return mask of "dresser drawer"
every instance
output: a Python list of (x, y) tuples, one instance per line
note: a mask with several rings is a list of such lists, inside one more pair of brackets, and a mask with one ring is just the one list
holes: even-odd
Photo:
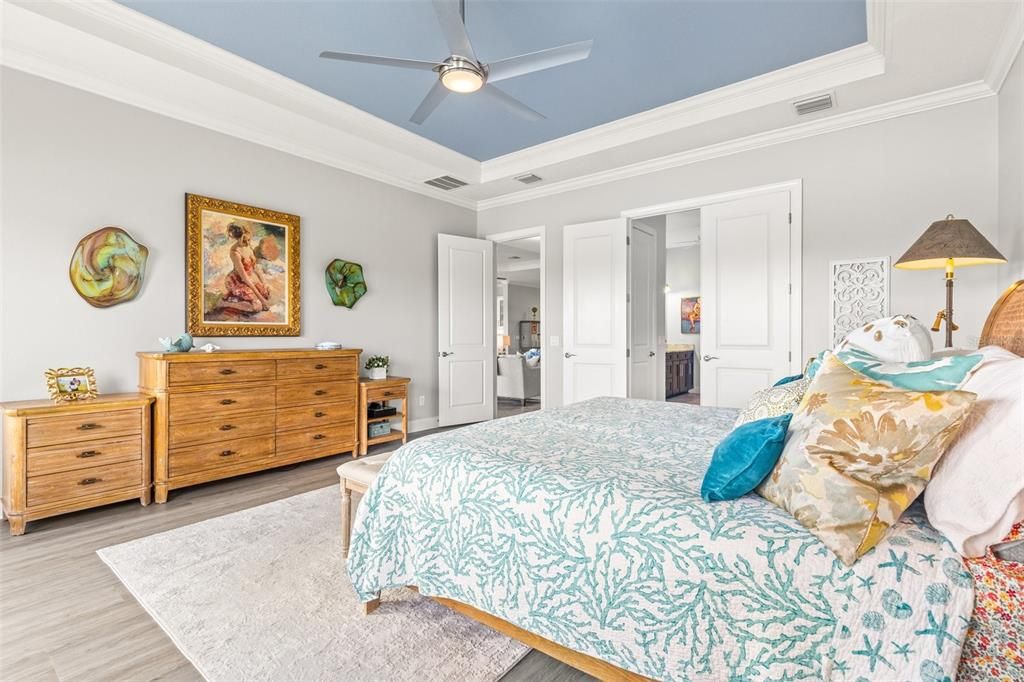
[(374, 387), (367, 389), (366, 394), (368, 402), (386, 401), (407, 398), (407, 386), (401, 385), (402, 386), (378, 387)]
[(118, 436), (137, 435), (141, 433), (142, 416), (139, 409), (115, 411), (28, 419), (27, 426), (26, 444), (28, 448)]
[(301, 451), (313, 453), (336, 453), (349, 450), (356, 439), (354, 422), (346, 424), (326, 426), (314, 429), (285, 432), (279, 432), (277, 436), (277, 449), (280, 454), (292, 451)]
[(168, 381), (171, 386), (194, 384), (214, 384), (226, 382), (261, 381), (273, 381), (276, 377), (275, 361), (240, 361), (222, 360), (224, 361), (171, 363), (168, 369)]
[(142, 462), (140, 461), (125, 462), (70, 471), (27, 477), (27, 501), (29, 507), (55, 503), (72, 499), (97, 495), (117, 490), (142, 487)]
[(351, 401), (342, 401), (311, 405), (282, 408), (277, 411), (277, 431), (283, 431), (301, 428), (306, 429), (313, 429), (345, 423), (354, 424), (356, 413), (355, 400)]
[(215, 442), (238, 439), (267, 434), (273, 434), (275, 427), (275, 416), (273, 411), (221, 414), (217, 410), (204, 420), (188, 422), (176, 421), (169, 426), (169, 447), (174, 448), (185, 444)]
[(63, 445), (29, 449), (27, 456), (27, 472), (29, 476), (81, 469), (128, 461), (142, 461), (142, 438), (136, 435), (122, 438), (93, 440), (76, 445)]
[(277, 379), (287, 379), (301, 376), (305, 377), (328, 376), (345, 378), (355, 380), (358, 374), (356, 358), (326, 358), (321, 359), (313, 358), (277, 360)]
[(350, 401), (356, 399), (356, 384), (354, 380), (328, 380), (308, 381), (292, 383), (281, 383), (277, 385), (277, 404), (281, 407), (314, 403), (324, 403), (336, 401)]
[(217, 419), (228, 413), (247, 413), (259, 411), (273, 410), (275, 406), (275, 395), (272, 387), (255, 389), (238, 389), (223, 391), (184, 393), (171, 394), (169, 398), (169, 418), (171, 422)]
[(275, 450), (275, 440), (273, 434), (216, 443), (212, 443), (176, 448), (169, 452), (169, 473), (171, 477), (186, 475), (199, 471), (218, 468), (244, 462), (254, 461), (271, 458)]

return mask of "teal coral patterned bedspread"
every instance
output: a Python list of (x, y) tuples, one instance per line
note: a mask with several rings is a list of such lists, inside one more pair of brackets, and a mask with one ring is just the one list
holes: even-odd
[(578, 404), (480, 424), (416, 440), (397, 450), (361, 503), (354, 526), (348, 571), (362, 601), (389, 587), (417, 585), (423, 594), (446, 597), (474, 606), (560, 644), (652, 678), (678, 680), (946, 680), (954, 677), (974, 598), (972, 579), (952, 547), (927, 523), (920, 505), (912, 506), (887, 538), (851, 568), (844, 567), (826, 548), (786, 513), (755, 496), (709, 504), (700, 500), (699, 489), (712, 449), (731, 428), (736, 410), (603, 397)]

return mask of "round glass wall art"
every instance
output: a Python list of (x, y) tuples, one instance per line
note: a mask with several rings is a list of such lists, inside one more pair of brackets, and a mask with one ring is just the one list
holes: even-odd
[(80, 296), (93, 306), (103, 308), (130, 301), (136, 297), (142, 287), (148, 255), (148, 248), (138, 243), (124, 230), (118, 227), (107, 226), (91, 233), (80, 241), (73, 255), (69, 269), (70, 280)]
[(335, 258), (327, 267), (325, 273), (325, 278), (327, 290), (333, 303), (338, 306), (343, 306), (351, 309), (360, 298), (367, 293), (367, 287), (364, 276), (362, 265)]

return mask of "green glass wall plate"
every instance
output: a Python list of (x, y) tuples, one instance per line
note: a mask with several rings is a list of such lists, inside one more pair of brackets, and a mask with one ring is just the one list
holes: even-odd
[(351, 309), (360, 298), (367, 293), (367, 287), (361, 265), (335, 258), (327, 267), (325, 273), (325, 280), (328, 293), (334, 305), (343, 306)]

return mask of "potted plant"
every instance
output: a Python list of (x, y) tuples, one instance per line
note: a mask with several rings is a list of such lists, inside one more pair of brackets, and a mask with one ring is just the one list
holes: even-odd
[(365, 368), (369, 373), (369, 378), (375, 380), (387, 378), (388, 367), (390, 363), (389, 356), (370, 356), (365, 363)]

